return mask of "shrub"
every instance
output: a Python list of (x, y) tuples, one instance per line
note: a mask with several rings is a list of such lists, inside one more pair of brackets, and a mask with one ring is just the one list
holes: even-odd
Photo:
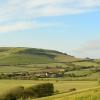
[(46, 84), (41, 84), (37, 85), (34, 89), (35, 92), (37, 92), (37, 96), (40, 97), (49, 96), (53, 94), (54, 92), (54, 88), (52, 83), (44, 83)]

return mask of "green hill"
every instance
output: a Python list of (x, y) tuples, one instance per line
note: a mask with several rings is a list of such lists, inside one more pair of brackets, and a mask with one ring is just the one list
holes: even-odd
[(16, 48), (18, 47), (14, 48), (10, 48), (6, 47), (8, 48), (1, 47), (0, 50), (0, 65), (18, 65), (23, 64), (21, 65), (28, 64), (40, 64), (53, 63), (66, 62), (75, 61), (78, 59), (74, 57), (60, 52), (52, 50), (39, 49), (33, 48)]

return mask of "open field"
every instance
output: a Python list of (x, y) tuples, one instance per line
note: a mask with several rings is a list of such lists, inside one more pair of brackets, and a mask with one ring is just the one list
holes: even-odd
[(100, 100), (100, 86), (96, 87), (94, 87), (90, 88), (77, 91), (69, 93), (65, 93), (52, 96), (42, 98), (34, 99), (32, 100)]
[(79, 62), (75, 62), (73, 63), (74, 65), (85, 66), (94, 66), (99, 67), (99, 63), (98, 63), (95, 61), (83, 61)]
[(55, 90), (59, 91), (60, 93), (65, 92), (72, 88), (77, 88), (75, 89), (80, 90), (86, 88), (84, 89), (89, 88), (91, 88), (99, 85), (98, 84), (96, 81), (57, 81), (59, 82), (53, 81), (41, 81), (37, 80), (39, 81), (25, 80), (0, 80), (0, 91), (1, 89), (0, 94), (1, 94), (11, 89), (12, 88), (16, 87), (17, 86), (23, 86), (27, 87), (40, 83), (44, 83), (49, 82), (54, 84)]
[(26, 72), (24, 71), (32, 72), (37, 71), (41, 69), (44, 69), (48, 66), (52, 67), (61, 66), (64, 68), (66, 67), (66, 64), (62, 63), (50, 63), (46, 64), (33, 64), (23, 65), (19, 65), (13, 66), (15, 65), (5, 66), (0, 66), (0, 72), (3, 73), (16, 72)]

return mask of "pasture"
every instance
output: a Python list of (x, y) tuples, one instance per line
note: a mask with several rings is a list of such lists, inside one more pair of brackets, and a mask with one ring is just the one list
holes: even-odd
[(100, 86), (96, 87), (94, 87), (86, 89), (84, 89), (76, 91), (69, 93), (65, 93), (52, 96), (40, 98), (38, 99), (32, 99), (35, 100), (100, 100)]
[(35, 80), (37, 81), (31, 80), (0, 80), (0, 94), (4, 93), (15, 87), (20, 86), (29, 87), (36, 84), (49, 82), (54, 84), (55, 90), (55, 91), (59, 91), (59, 93), (63, 93), (69, 90), (69, 89), (76, 88), (78, 90), (80, 90), (94, 87), (98, 86), (98, 85), (97, 81), (49, 81)]

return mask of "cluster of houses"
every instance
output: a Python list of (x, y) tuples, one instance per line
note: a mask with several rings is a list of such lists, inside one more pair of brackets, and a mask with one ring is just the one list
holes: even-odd
[(33, 79), (34, 77), (39, 78), (52, 78), (63, 77), (64, 75), (64, 71), (66, 71), (62, 68), (54, 68), (50, 67), (52, 68), (47, 68), (39, 70), (40, 71), (32, 72), (18, 72), (4, 73), (0, 73), (0, 79), (3, 78), (7, 78), (10, 79), (8, 78), (12, 79), (16, 79), (14, 78), (19, 79)]

